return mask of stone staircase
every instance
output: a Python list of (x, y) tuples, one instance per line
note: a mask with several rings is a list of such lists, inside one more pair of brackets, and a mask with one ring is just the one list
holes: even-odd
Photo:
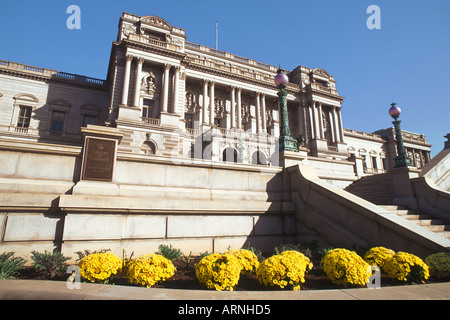
[(374, 175), (366, 176), (354, 182), (345, 188), (344, 190), (353, 194), (368, 201), (378, 205), (391, 205), (393, 200), (394, 193), (394, 185), (392, 177), (388, 172), (383, 174), (378, 174)]
[(381, 207), (421, 226), (437, 234), (450, 239), (450, 221), (441, 220), (424, 213), (412, 210), (405, 206), (398, 206), (393, 204), (393, 198), (395, 193), (393, 180), (391, 175), (388, 173), (364, 177), (354, 182), (345, 188), (344, 190), (375, 204)]
[(427, 229), (450, 240), (450, 221), (446, 221), (439, 219), (433, 218), (431, 215), (423, 214), (415, 210), (412, 210), (405, 206), (389, 205), (379, 205), (383, 208), (398, 215)]

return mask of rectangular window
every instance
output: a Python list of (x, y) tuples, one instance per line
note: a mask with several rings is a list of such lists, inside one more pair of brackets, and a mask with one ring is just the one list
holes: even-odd
[(95, 125), (97, 121), (97, 117), (96, 116), (88, 115), (84, 114), (86, 115), (83, 115), (83, 121), (82, 126), (85, 127), (89, 124), (91, 124)]
[(19, 128), (29, 128), (31, 117), (32, 109), (31, 107), (21, 106), (20, 106), (18, 119), (17, 126)]
[(373, 169), (378, 169), (377, 164), (377, 159), (376, 157), (372, 157), (372, 165)]
[(187, 113), (185, 114), (186, 128), (191, 129), (193, 129), (194, 128), (193, 123), (193, 114)]
[(154, 118), (154, 101), (152, 100), (144, 99), (142, 113), (142, 117), (145, 118)]
[(51, 134), (61, 134), (63, 131), (65, 116), (65, 112), (57, 111), (53, 111), (52, 117), (51, 128)]

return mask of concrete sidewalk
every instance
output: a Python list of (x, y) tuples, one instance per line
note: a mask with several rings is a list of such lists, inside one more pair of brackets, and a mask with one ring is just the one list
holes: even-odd
[(405, 286), (383, 287), (379, 289), (369, 289), (365, 288), (355, 289), (327, 290), (281, 291), (248, 291), (220, 292), (209, 290), (188, 290), (153, 288), (145, 288), (126, 286), (118, 286), (99, 284), (81, 283), (79, 289), (69, 289), (66, 282), (58, 281), (23, 280), (0, 280), (0, 300), (450, 300), (450, 282), (444, 283)]

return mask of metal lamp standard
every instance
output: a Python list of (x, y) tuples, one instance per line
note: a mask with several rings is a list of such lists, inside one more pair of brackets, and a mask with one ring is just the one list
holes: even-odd
[(286, 89), (286, 86), (289, 81), (287, 75), (283, 73), (280, 68), (277, 72), (278, 74), (276, 75), (274, 80), (275, 84), (280, 91), (276, 94), (279, 96), (280, 106), (280, 130), (279, 147), (279, 151), (298, 151), (298, 146), (296, 140), (290, 136), (290, 131), (289, 126), (287, 104), (287, 97), (288, 93)]
[(412, 166), (412, 162), (410, 158), (406, 155), (406, 151), (404, 147), (400, 125), (401, 121), (398, 119), (401, 113), (401, 109), (393, 102), (389, 110), (389, 114), (395, 121), (392, 122), (394, 125), (396, 136), (397, 147), (397, 151), (398, 155), (395, 159), (395, 163), (394, 168)]

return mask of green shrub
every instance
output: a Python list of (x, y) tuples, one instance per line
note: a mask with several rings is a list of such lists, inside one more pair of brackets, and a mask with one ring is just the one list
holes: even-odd
[(182, 254), (180, 249), (173, 248), (171, 244), (170, 246), (165, 245), (161, 244), (163, 245), (159, 245), (158, 248), (159, 249), (156, 253), (163, 256), (164, 257), (169, 260), (172, 261), (180, 257), (181, 257)]
[(450, 253), (446, 253), (442, 252), (440, 253), (432, 254), (425, 259), (425, 263), (428, 265), (429, 269), (430, 275), (437, 278), (449, 278), (450, 280)]
[(99, 253), (103, 253), (111, 251), (111, 249), (102, 249), (98, 250), (93, 250), (95, 251), (87, 250), (74, 252), (77, 254), (78, 258), (76, 261), (77, 262), (81, 261), (84, 257), (90, 255), (90, 254)]
[(20, 257), (14, 257), (14, 252), (5, 252), (1, 254), (0, 255), (0, 279), (15, 279), (18, 274), (23, 267), (25, 263), (24, 259)]
[(60, 252), (56, 252), (52, 253), (46, 251), (42, 253), (36, 251), (32, 251), (31, 254), (32, 254), (31, 258), (33, 261), (35, 270), (39, 272), (48, 279), (52, 279), (56, 274), (58, 272), (62, 272), (66, 270), (66, 266), (65, 262), (71, 258), (63, 256)]

